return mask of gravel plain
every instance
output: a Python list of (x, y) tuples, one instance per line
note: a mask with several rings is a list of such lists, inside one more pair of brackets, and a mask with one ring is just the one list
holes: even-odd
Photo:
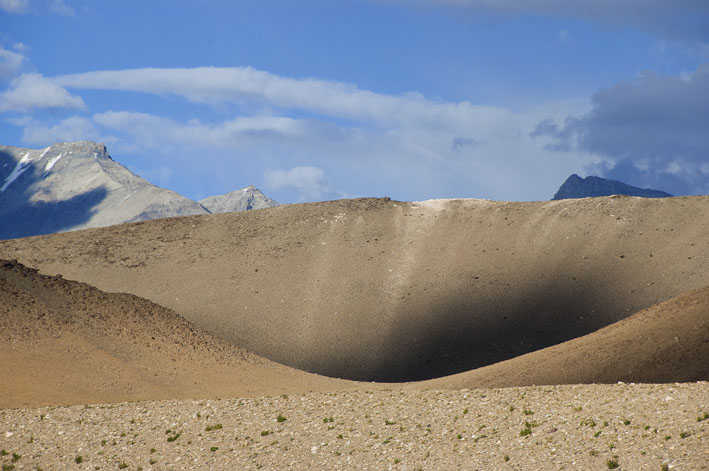
[(564, 385), (493, 389), (416, 391), (412, 390), (352, 391), (251, 398), (145, 402), (0, 410), (0, 460), (4, 470), (115, 470), (352, 469), (419, 470), (462, 469), (478, 470), (597, 469), (657, 470), (670, 469), (700, 471), (709, 467), (709, 383)]

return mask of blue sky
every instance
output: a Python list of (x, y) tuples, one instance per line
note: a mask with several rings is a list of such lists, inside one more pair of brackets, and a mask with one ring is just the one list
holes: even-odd
[(709, 2), (702, 0), (598, 0), (593, 2), (488, 0), (189, 1), (171, 0), (0, 0), (0, 144), (39, 148), (61, 141), (86, 139), (105, 142), (113, 158), (154, 183), (197, 199), (253, 184), (284, 203), (361, 196), (387, 196), (401, 200), (460, 197), (518, 200), (548, 200), (569, 174), (598, 175), (678, 194), (709, 194)]

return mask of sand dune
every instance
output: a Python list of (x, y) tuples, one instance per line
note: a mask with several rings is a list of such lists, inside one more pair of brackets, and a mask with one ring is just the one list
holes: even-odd
[(278, 365), (202, 332), (173, 312), (133, 295), (105, 293), (85, 284), (42, 275), (15, 262), (0, 260), (0, 330), (4, 334), (0, 346), (0, 370), (3, 375), (0, 408), (51, 405), (130, 401), (152, 399), (253, 396), (353, 388), (350, 382), (321, 377)]
[(0, 257), (16, 259), (47, 274), (58, 274), (91, 284), (103, 290), (133, 293), (173, 310), (198, 326), (240, 347), (293, 367), (332, 376), (363, 380), (404, 381), (427, 379), (468, 371), (580, 337), (682, 293), (709, 285), (709, 197), (688, 197), (651, 200), (626, 196), (548, 202), (514, 203), (473, 200), (453, 200), (405, 203), (379, 199), (348, 200), (291, 206), (241, 213), (168, 219), (0, 242)]

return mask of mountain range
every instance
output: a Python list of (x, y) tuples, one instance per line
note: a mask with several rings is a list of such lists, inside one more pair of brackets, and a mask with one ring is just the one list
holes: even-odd
[[(195, 201), (170, 190), (159, 187), (138, 176), (112, 158), (103, 144), (86, 141), (53, 144), (43, 149), (31, 149), (0, 145), (0, 240), (170, 217), (230, 212), (275, 207), (278, 203), (253, 186)], [(552, 199), (556, 200), (617, 195), (624, 195), (657, 198), (673, 196), (663, 191), (639, 188), (619, 181), (593, 176), (582, 178), (573, 173), (561, 186)]]
[(0, 146), (0, 233), (0, 239), (6, 239), (169, 217), (247, 210), (276, 206), (278, 203), (252, 186), (223, 195), (213, 196), (197, 202), (172, 191), (157, 186), (138, 176), (111, 158), (104, 144), (86, 141), (55, 144), (40, 150), (6, 146)]

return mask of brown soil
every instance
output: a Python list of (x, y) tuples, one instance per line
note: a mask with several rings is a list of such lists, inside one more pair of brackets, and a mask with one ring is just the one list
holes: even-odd
[[(409, 203), (368, 199), (327, 202), (229, 214), (169, 219), (0, 242), (0, 257), (13, 258), (47, 273), (87, 282), (105, 291), (133, 293), (171, 309), (199, 327), (247, 350), (294, 367), (336, 377), (370, 380), (405, 381), (434, 378), (490, 365), (588, 334), (674, 296), (709, 285), (709, 197), (653, 199), (612, 197), (529, 203), (512, 203), (475, 200), (456, 200)], [(617, 377), (611, 372), (598, 376), (605, 381)], [(617, 369), (618, 378), (627, 376), (627, 371)]]

